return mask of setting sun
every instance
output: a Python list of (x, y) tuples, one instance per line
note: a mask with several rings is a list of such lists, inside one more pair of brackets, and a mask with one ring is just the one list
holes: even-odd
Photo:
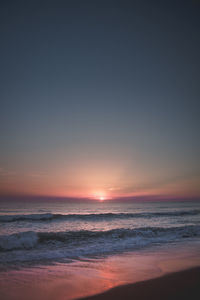
[(100, 201), (103, 201), (107, 199), (108, 197), (109, 196), (105, 193), (106, 192), (101, 190), (97, 190), (92, 192), (93, 196), (92, 194), (93, 199)]

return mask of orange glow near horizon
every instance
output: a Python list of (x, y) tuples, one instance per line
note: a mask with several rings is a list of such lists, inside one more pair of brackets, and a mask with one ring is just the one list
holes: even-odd
[(145, 172), (136, 172), (133, 174), (128, 174), (122, 172), (122, 168), (114, 168), (114, 163), (109, 167), (97, 164), (96, 169), (89, 164), (88, 161), (87, 168), (80, 165), (73, 169), (69, 167), (68, 171), (66, 167), (60, 168), (49, 168), (46, 173), (22, 172), (12, 172), (8, 170), (0, 168), (0, 177), (1, 181), (0, 188), (0, 195), (21, 196), (35, 196), (71, 198), (87, 198), (92, 200), (101, 201), (124, 197), (144, 197), (148, 196), (173, 197), (196, 197), (200, 195), (199, 182), (199, 176), (174, 178), (161, 182), (157, 182), (157, 178), (155, 174), (150, 176)]
[(108, 199), (108, 195), (103, 191), (96, 191), (91, 194), (93, 194), (93, 198), (96, 200), (103, 201), (107, 199)]

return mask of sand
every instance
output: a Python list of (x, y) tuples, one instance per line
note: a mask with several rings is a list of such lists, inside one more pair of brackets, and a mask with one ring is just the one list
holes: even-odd
[(133, 252), (110, 256), (104, 258), (81, 260), (70, 263), (57, 263), (53, 265), (30, 266), (22, 267), (22, 265), (19, 269), (0, 271), (0, 300), (67, 300), (78, 299), (88, 297), (84, 299), (137, 299), (141, 300), (146, 299), (150, 300), (177, 299), (200, 299), (200, 294), (198, 295), (200, 287), (200, 251), (199, 242), (195, 245), (189, 245), (182, 247), (176, 245), (168, 247), (159, 247), (136, 252)]
[(97, 295), (86, 297), (81, 299), (88, 300), (103, 300), (122, 299), (127, 300), (131, 299), (146, 300), (155, 300), (159, 299), (164, 300), (170, 300), (172, 299), (181, 300), (185, 299), (192, 300), (200, 299), (200, 267), (195, 268), (179, 272), (173, 273), (157, 278), (149, 280), (126, 285), (113, 288), (103, 293)]

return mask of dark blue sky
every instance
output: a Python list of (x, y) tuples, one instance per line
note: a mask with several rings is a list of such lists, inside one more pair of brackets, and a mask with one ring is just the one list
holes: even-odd
[(88, 196), (104, 194), (109, 197), (122, 195), (155, 194), (198, 196), (200, 141), (199, 143), (200, 81), (200, 2), (189, 1), (1, 1), (0, 17), (1, 21), (1, 88), (0, 92), (1, 106), (1, 152), (0, 165), (1, 193)]

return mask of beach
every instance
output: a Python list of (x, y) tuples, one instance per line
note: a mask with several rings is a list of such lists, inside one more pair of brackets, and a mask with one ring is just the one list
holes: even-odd
[(167, 275), (158, 278), (127, 285), (114, 288), (106, 292), (93, 296), (83, 298), (81, 299), (88, 300), (98, 300), (127, 299), (151, 300), (166, 299), (164, 300), (179, 299), (181, 300), (186, 299), (191, 299), (195, 300), (200, 299), (200, 267), (196, 268), (174, 273)]
[(199, 137), (200, 119), (200, 55), (200, 1), (123, 1), (119, 0), (83, 1), (46, 0), (16, 1), (0, 1), (1, 37), (0, 142), (0, 300), (78, 300), (82, 299), (163, 300), (200, 300), (200, 141)]
[(76, 260), (70, 263), (58, 263), (51, 265), (47, 264), (42, 266), (37, 265), (28, 267), (21, 265), (15, 269), (5, 270), (0, 272), (0, 298), (3, 300), (64, 300), (79, 299), (90, 296), (94, 299), (131, 299), (158, 299), (177, 299), (184, 293), (185, 295), (191, 292), (189, 299), (197, 299), (193, 292), (198, 290), (199, 279), (200, 255), (200, 247), (199, 242), (191, 245), (181, 244), (168, 247), (163, 247), (159, 246), (138, 251), (109, 256), (108, 257)]
[[(72, 300), (102, 294), (94, 297), (115, 297), (126, 293), (126, 298), (130, 297), (142, 299), (152, 293), (151, 299), (167, 297), (167, 291), (171, 300), (173, 292), (178, 298), (182, 292), (179, 287), (193, 291), (197, 291), (196, 283), (199, 278), (199, 271), (193, 268), (200, 267), (200, 233), (199, 218), (200, 214), (199, 203), (195, 202), (173, 202), (121, 203), (108, 202), (104, 203), (69, 203), (56, 201), (48, 204), (48, 209), (45, 202), (7, 203), (1, 205), (0, 218), (0, 300)], [(191, 277), (195, 279), (189, 284), (187, 279), (190, 275), (183, 275), (186, 273), (176, 273), (190, 269)], [(171, 289), (172, 281), (176, 289)], [(160, 296), (159, 291), (164, 293), (163, 297)], [(172, 279), (170, 274), (174, 274)]]

